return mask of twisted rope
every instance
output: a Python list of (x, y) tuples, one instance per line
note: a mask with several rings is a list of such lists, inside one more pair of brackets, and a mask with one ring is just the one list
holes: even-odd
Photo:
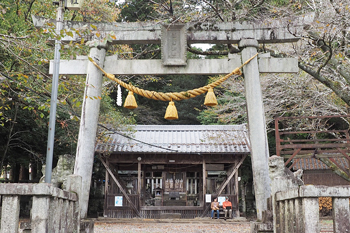
[(150, 99), (166, 101), (170, 101), (174, 100), (178, 101), (195, 97), (200, 95), (206, 92), (211, 88), (213, 88), (219, 85), (226, 80), (231, 76), (235, 74), (240, 75), (243, 73), (239, 70), (247, 64), (259, 54), (257, 53), (245, 62), (239, 67), (235, 69), (230, 73), (221, 78), (214, 82), (202, 87), (195, 89), (185, 91), (181, 92), (173, 92), (167, 93), (151, 91), (141, 89), (130, 84), (128, 84), (118, 79), (112, 74), (107, 73), (89, 56), (89, 60), (100, 70), (104, 73), (107, 78), (116, 82), (125, 88), (132, 92)]

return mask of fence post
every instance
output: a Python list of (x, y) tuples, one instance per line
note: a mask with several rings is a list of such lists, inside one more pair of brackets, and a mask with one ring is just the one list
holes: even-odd
[(288, 200), (284, 200), (284, 206), (285, 204), (284, 211), (284, 232), (286, 233), (290, 233), (289, 230), (290, 215), (289, 206), (289, 202)]
[(48, 222), (49, 218), (49, 211), (50, 197), (46, 196), (33, 196), (33, 200), (31, 212), (31, 227), (32, 233), (46, 233), (49, 226)]
[[(288, 222), (289, 220), (288, 232), (293, 233), (295, 233), (296, 218), (294, 202), (294, 199), (290, 199), (289, 201), (288, 199), (289, 209), (289, 215)], [(298, 231), (297, 233), (299, 233)]]
[(304, 220), (302, 204), (302, 200), (301, 198), (297, 198), (293, 201), (295, 201), (295, 207), (296, 225), (296, 232), (301, 233), (305, 232), (304, 227)]
[(310, 233), (318, 233), (320, 232), (319, 225), (319, 204), (318, 197), (314, 197), (310, 198), (306, 197), (303, 197), (302, 201), (303, 215), (306, 221), (305, 222), (305, 232)]
[[(73, 222), (72, 224), (74, 228), (71, 231), (69, 228), (69, 231), (74, 232), (80, 232), (80, 205), (79, 207), (81, 193), (82, 187), (82, 177), (78, 175), (69, 175), (67, 179), (67, 191), (73, 192), (77, 194), (78, 198), (78, 201), (75, 202), (74, 206), (73, 210), (74, 208), (73, 218), (71, 219), (67, 219), (67, 221), (71, 221)], [(71, 223), (67, 223), (67, 225), (71, 225)]]
[(1, 233), (7, 233), (18, 232), (19, 214), (20, 209), (20, 205), (19, 196), (4, 196), (6, 195), (2, 196), (3, 200), (2, 200), (1, 221)]
[(350, 221), (349, 216), (350, 218), (349, 211), (349, 198), (341, 198), (333, 197), (333, 209), (334, 233), (339, 233), (348, 232), (350, 228)]
[(285, 223), (286, 219), (284, 211), (285, 207), (285, 201), (283, 200), (284, 201), (279, 201), (279, 210), (280, 218), (280, 222), (279, 226), (276, 227), (279, 227), (280, 231), (275, 231), (278, 232), (284, 232), (285, 230)]

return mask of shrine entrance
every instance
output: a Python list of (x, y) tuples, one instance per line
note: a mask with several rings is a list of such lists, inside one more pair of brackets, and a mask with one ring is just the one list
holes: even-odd
[[(256, 55), (260, 43), (286, 43), (299, 41), (294, 35), (313, 19), (312, 18), (302, 17), (295, 19), (293, 23), (288, 20), (271, 20), (257, 23), (253, 22), (197, 23), (162, 25), (155, 23), (143, 23), (99, 24), (101, 30), (85, 39), (92, 40), (97, 39), (95, 46), (91, 48), (89, 56), (107, 73), (113, 75), (127, 75), (131, 74), (144, 75), (183, 74), (206, 74), (211, 75), (228, 74), (244, 62)], [(248, 135), (250, 143), (257, 215), (258, 220), (262, 220), (262, 214), (267, 208), (267, 199), (271, 196), (270, 181), (268, 173), (268, 160), (269, 154), (264, 113), (259, 76), (260, 73), (283, 73), (298, 72), (297, 58), (273, 58), (268, 54), (260, 54), (243, 67), (248, 117)], [(67, 75), (74, 74), (86, 74), (86, 86), (81, 117), (74, 174), (81, 176), (83, 180), (80, 201), (82, 218), (86, 218), (95, 147), (98, 118), (98, 111), (100, 104), (100, 99), (86, 98), (90, 96), (101, 96), (102, 82), (102, 73), (85, 57), (77, 57), (77, 60), (60, 61), (59, 73)], [(162, 60), (121, 60), (116, 56), (105, 56), (108, 44), (100, 43), (109, 33), (113, 33), (115, 38), (109, 43), (128, 44), (157, 44), (162, 43)], [(187, 44), (196, 43), (229, 44), (237, 44), (242, 54), (228, 54), (228, 58), (220, 59), (186, 59)], [(83, 23), (65, 22), (64, 29), (81, 27)], [(62, 41), (80, 41), (79, 35), (75, 34), (62, 39)], [(41, 19), (34, 19), (35, 26), (44, 26), (46, 22)], [(139, 212), (135, 205), (131, 204), (132, 208), (140, 216)], [(54, 72), (52, 64), (50, 63), (50, 73)], [(235, 150), (231, 149), (229, 153), (234, 154)], [(90, 28), (90, 23), (85, 26)], [(128, 198), (125, 191), (125, 198)], [(139, 184), (142, 179), (138, 179)]]

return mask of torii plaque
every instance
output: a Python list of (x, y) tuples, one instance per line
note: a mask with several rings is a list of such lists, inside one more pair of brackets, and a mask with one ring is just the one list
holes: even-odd
[[(106, 72), (117, 75), (130, 74), (159, 74), (227, 74), (240, 65), (244, 61), (256, 54), (259, 42), (268, 43), (280, 43), (293, 42), (299, 39), (291, 35), (283, 21), (270, 21), (258, 24), (249, 22), (237, 23), (220, 23), (216, 24), (204, 23), (189, 23), (185, 25), (176, 25), (176, 30), (170, 30), (162, 34), (170, 35), (170, 41), (164, 42), (162, 50), (171, 50), (160, 60), (118, 60), (117, 56), (105, 57), (105, 47), (91, 48), (90, 55)], [(268, 175), (268, 159), (269, 155), (265, 121), (260, 84), (259, 73), (273, 73), (298, 72), (297, 59), (293, 58), (276, 59), (265, 55), (254, 59), (247, 65), (243, 69), (245, 80), (245, 90), (247, 102), (249, 133), (257, 213), (258, 220), (262, 220), (262, 212), (267, 209), (267, 198), (271, 196), (270, 179)], [(80, 202), (82, 219), (86, 216), (94, 153), (94, 144), (97, 127), (98, 116), (91, 117), (95, 109), (99, 109), (99, 99), (95, 100), (84, 98), (74, 173), (83, 176), (83, 188)], [(101, 35), (113, 31), (116, 36), (112, 43), (128, 44), (145, 43), (160, 43), (162, 25), (145, 23), (122, 23), (118, 27), (108, 24), (99, 24)], [(187, 60), (181, 55), (186, 48), (181, 38), (185, 38), (189, 44), (194, 43), (210, 43), (214, 44), (227, 43), (238, 43), (242, 51), (241, 56), (230, 54), (227, 59), (209, 59)], [(76, 60), (61, 61), (60, 74), (87, 74), (85, 95), (98, 97), (101, 93), (102, 73), (84, 57), (80, 57)], [(296, 26), (288, 28), (294, 32), (300, 30), (312, 18), (302, 18), (297, 20)], [(172, 57), (173, 45), (176, 46), (180, 39), (181, 52), (175, 53), (179, 56)], [(66, 26), (74, 27), (83, 23), (66, 22)], [(76, 36), (61, 39), (70, 41), (80, 39)], [(36, 26), (43, 26), (43, 20), (38, 20)], [(87, 121), (94, 129), (87, 129)], [(131, 32), (128, 28), (139, 29)], [(85, 134), (82, 129), (88, 130)], [(50, 64), (50, 74), (52, 68)]]
[(168, 66), (185, 66), (187, 65), (186, 61), (187, 49), (186, 50), (187, 44), (186, 38), (187, 32), (186, 25), (182, 24), (176, 24), (174, 25), (163, 25), (161, 32), (161, 37), (163, 38), (161, 41), (161, 50), (163, 65)]

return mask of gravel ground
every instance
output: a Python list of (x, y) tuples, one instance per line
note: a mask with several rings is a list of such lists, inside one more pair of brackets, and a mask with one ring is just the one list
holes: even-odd
[[(201, 224), (181, 222), (168, 223), (150, 222), (135, 222), (137, 223), (129, 222), (121, 222), (117, 223), (105, 222), (95, 222), (94, 233), (160, 233), (180, 233), (184, 232), (189, 233), (210, 233), (208, 232), (225, 233), (229, 232), (236, 233), (250, 233), (250, 222), (234, 222), (230, 223), (226, 222), (217, 222), (213, 219), (213, 224), (207, 223)], [(321, 220), (321, 233), (333, 233), (333, 220)]]
[(173, 223), (104, 223), (100, 222), (95, 224), (94, 233), (133, 233), (142, 232), (146, 233), (150, 232), (155, 233), (180, 233), (184, 232), (189, 233), (201, 233), (212, 232), (221, 233), (225, 232), (250, 233), (250, 223), (220, 224), (215, 224), (213, 220), (213, 225), (209, 224), (195, 224)]

